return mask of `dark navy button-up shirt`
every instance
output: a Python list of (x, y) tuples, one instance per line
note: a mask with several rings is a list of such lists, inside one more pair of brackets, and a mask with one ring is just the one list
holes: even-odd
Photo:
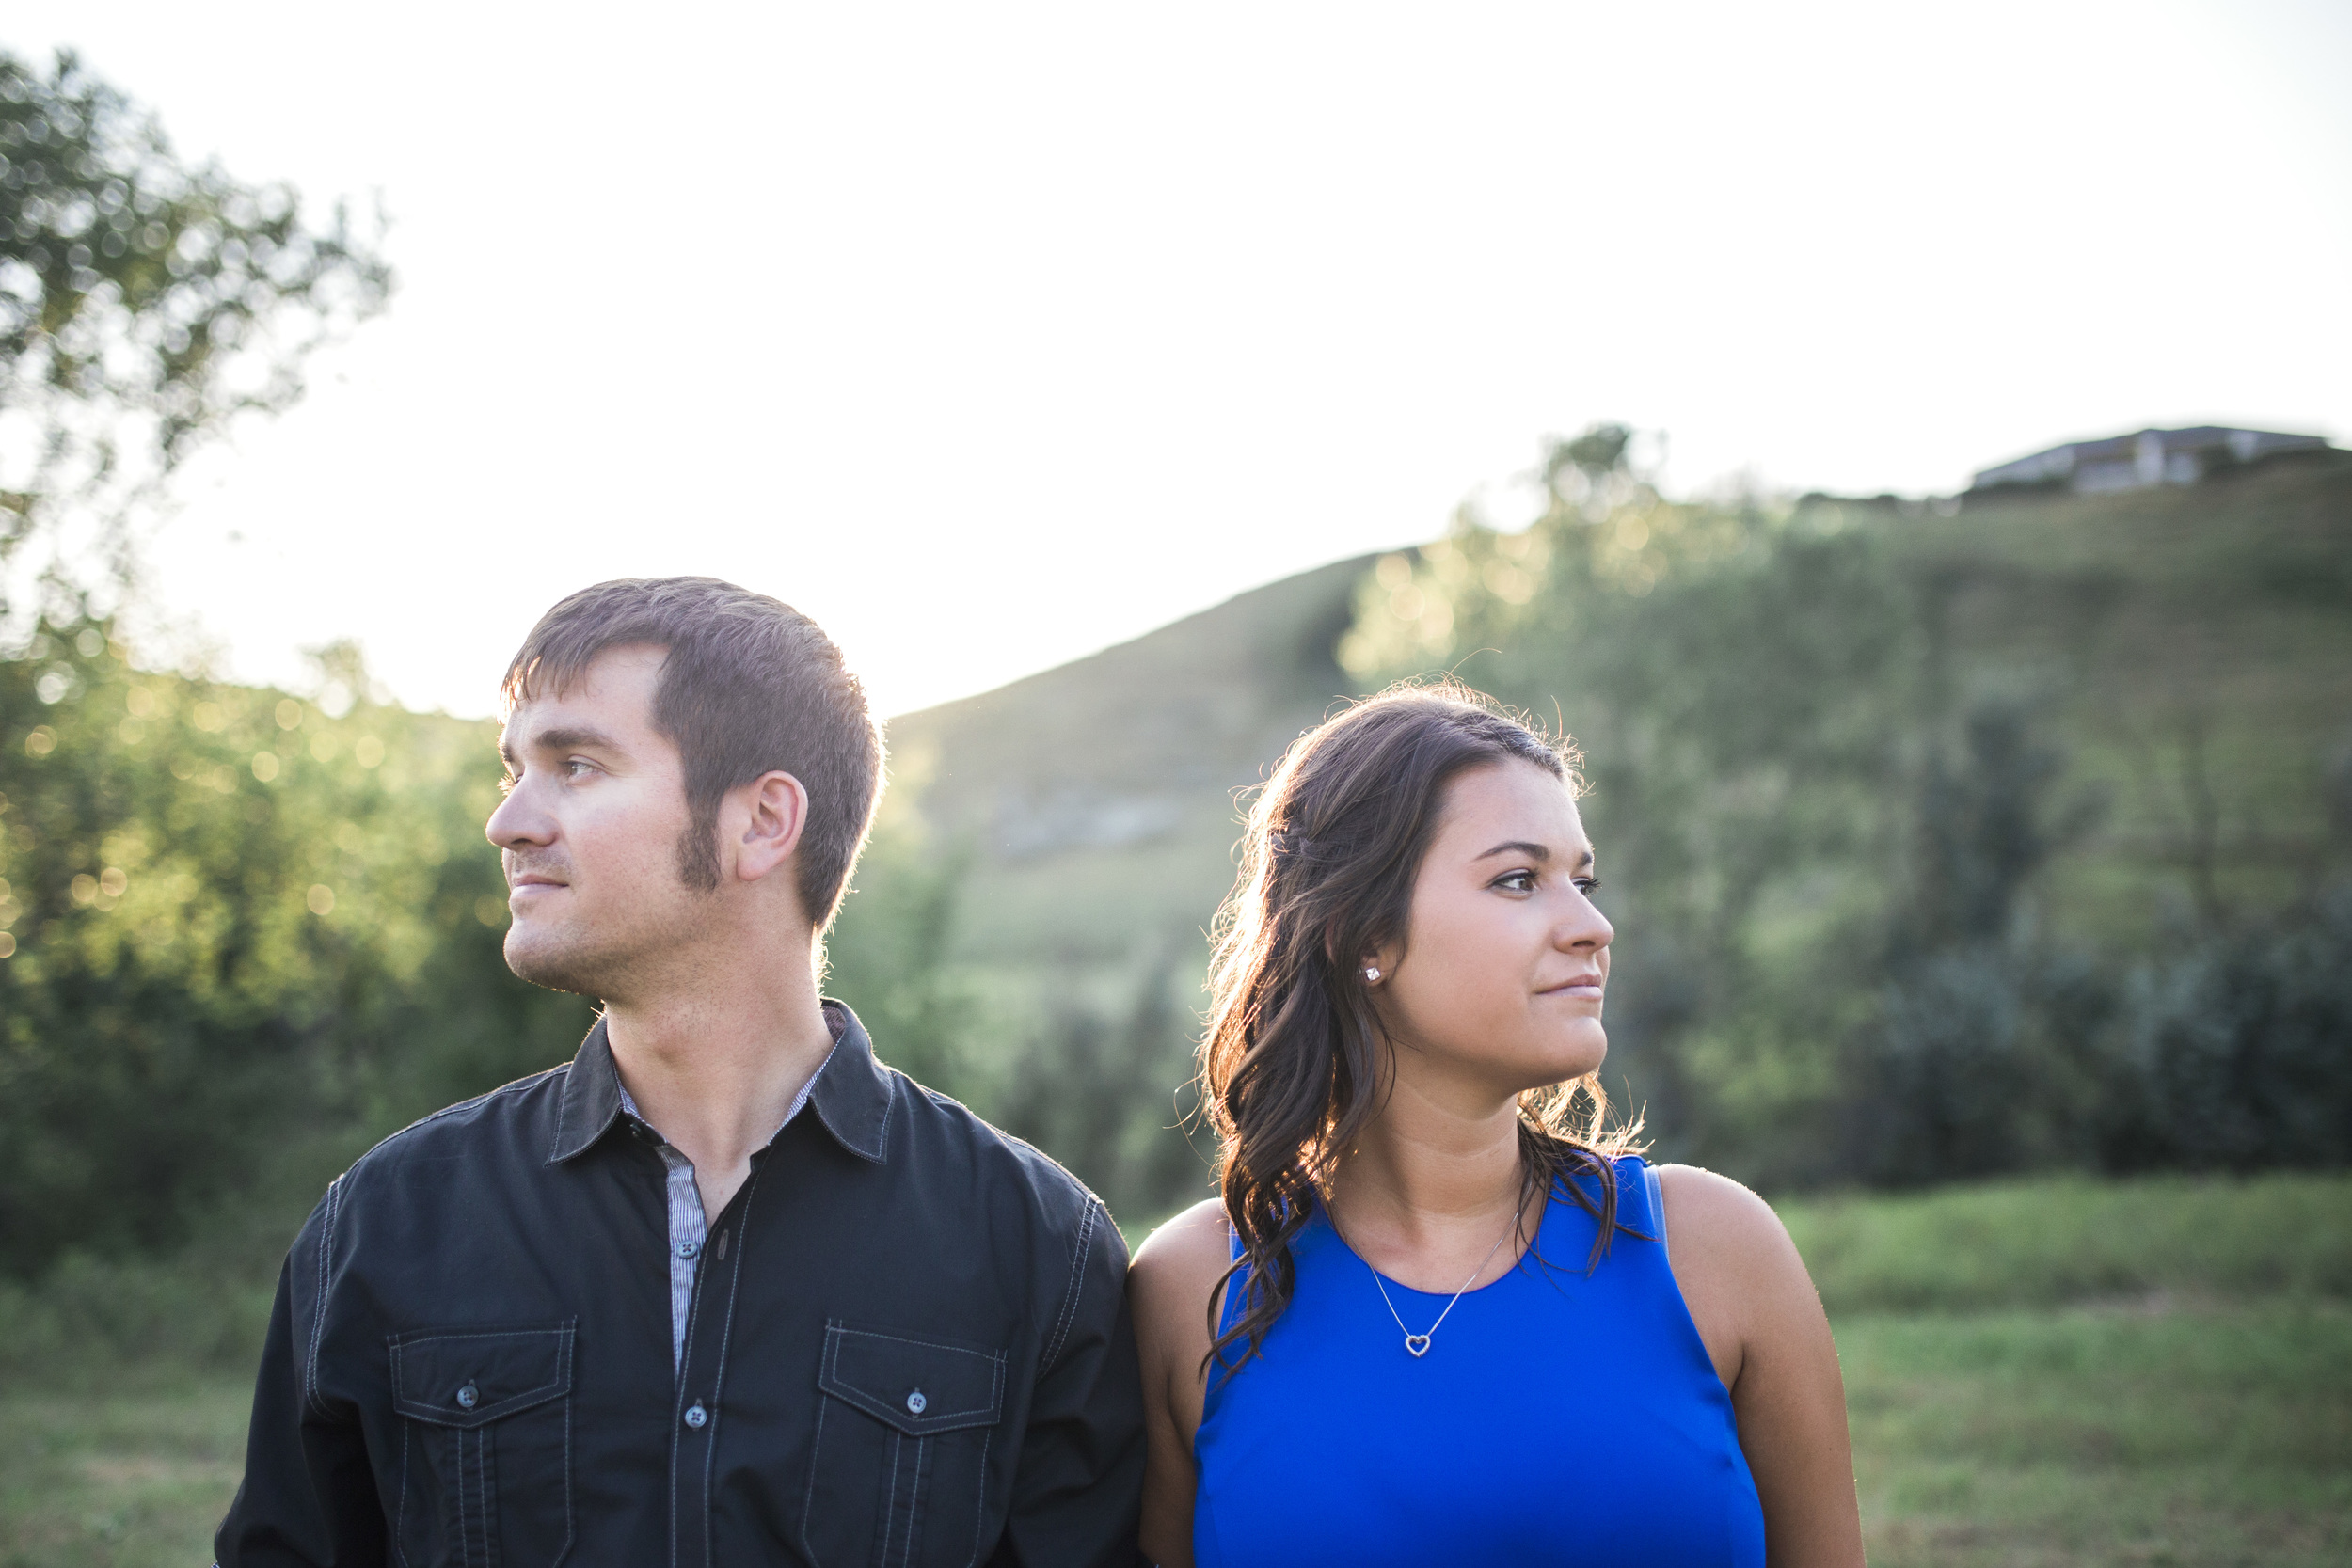
[(881, 1064), (849, 1009), (826, 1004), (838, 1042), (799, 1114), (781, 1128), (700, 1244), (681, 1346), (674, 1352), (668, 1170), (654, 1141), (635, 1133), (600, 1023), (570, 1064), (429, 1117), (381, 1144), (334, 1183), (300, 1234), (281, 1276), (257, 1390), (245, 1480), (215, 1541), (223, 1568), (261, 1564), (1132, 1564), (1143, 1456), (1139, 1381), (1123, 1289), (1125, 1247), (1099, 1201), (1045, 1156)]

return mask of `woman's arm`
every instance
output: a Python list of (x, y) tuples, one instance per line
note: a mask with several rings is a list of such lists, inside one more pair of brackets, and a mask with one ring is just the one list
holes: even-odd
[(1739, 1183), (1702, 1169), (1677, 1165), (1660, 1168), (1672, 1269), (1708, 1353), (1731, 1395), (1740, 1442), (1762, 1501), (1768, 1562), (1773, 1568), (1860, 1568), (1864, 1560), (1842, 1380), (1827, 1320), (1804, 1265), (1776, 1215), (1761, 1198)]
[(1212, 1342), (1208, 1325), (1211, 1301), (1231, 1260), (1232, 1230), (1217, 1199), (1196, 1204), (1154, 1231), (1137, 1251), (1129, 1272), (1128, 1286), (1143, 1379), (1147, 1451), (1139, 1544), (1144, 1556), (1161, 1568), (1193, 1568), (1192, 1529), (1197, 1481), (1192, 1444), (1201, 1418), (1205, 1388), (1202, 1365)]

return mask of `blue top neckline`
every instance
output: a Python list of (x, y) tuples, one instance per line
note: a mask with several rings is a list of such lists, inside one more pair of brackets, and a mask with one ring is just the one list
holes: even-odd
[(1470, 1301), (1502, 1285), (1524, 1267), (1530, 1256), (1537, 1253), (1555, 1204), (1565, 1201), (1574, 1201), (1556, 1190), (1549, 1194), (1539, 1215), (1536, 1229), (1510, 1265), (1486, 1283), (1459, 1292), (1430, 1291), (1411, 1287), (1377, 1269), (1349, 1243), (1331, 1217), (1318, 1194), (1309, 1224), (1319, 1224), (1329, 1231), (1337, 1245), (1378, 1280), (1394, 1289), (1426, 1300)]

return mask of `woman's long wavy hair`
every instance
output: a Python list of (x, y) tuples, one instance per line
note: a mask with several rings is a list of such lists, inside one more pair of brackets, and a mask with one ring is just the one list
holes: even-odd
[[(1217, 915), (1209, 1026), (1200, 1052), (1207, 1110), (1219, 1138), (1221, 1198), (1242, 1251), (1225, 1278), (1247, 1270), (1247, 1300), (1229, 1330), (1216, 1332), (1218, 1291), (1211, 1296), (1212, 1358), (1230, 1366), (1236, 1344), (1245, 1362), (1287, 1306), (1295, 1283), (1291, 1243), (1328, 1191), (1338, 1164), (1385, 1102), (1393, 1076), (1393, 1059), (1373, 1006), (1359, 957), (1405, 939), (1414, 881), (1441, 816), (1446, 786), (1463, 772), (1512, 760), (1534, 765), (1581, 792), (1580, 755), (1565, 736), (1556, 742), (1484, 695), (1451, 680), (1394, 687), (1331, 718), (1290, 747), (1249, 812), (1237, 884)], [(1562, 1188), (1599, 1219), (1599, 1235), (1586, 1267), (1598, 1264), (1618, 1224), (1613, 1157), (1637, 1148), (1638, 1123), (1611, 1130), (1605, 1092), (1596, 1075), (1523, 1093), (1518, 1103), (1522, 1176), (1521, 1230), (1535, 1194)]]

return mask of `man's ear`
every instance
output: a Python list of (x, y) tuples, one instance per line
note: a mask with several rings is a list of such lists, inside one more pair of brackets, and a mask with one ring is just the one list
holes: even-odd
[(729, 793), (731, 803), (740, 802), (733, 814), (742, 825), (736, 842), (730, 846), (734, 879), (742, 881), (758, 881), (793, 861), (805, 829), (809, 794), (796, 776), (783, 770), (771, 770)]

